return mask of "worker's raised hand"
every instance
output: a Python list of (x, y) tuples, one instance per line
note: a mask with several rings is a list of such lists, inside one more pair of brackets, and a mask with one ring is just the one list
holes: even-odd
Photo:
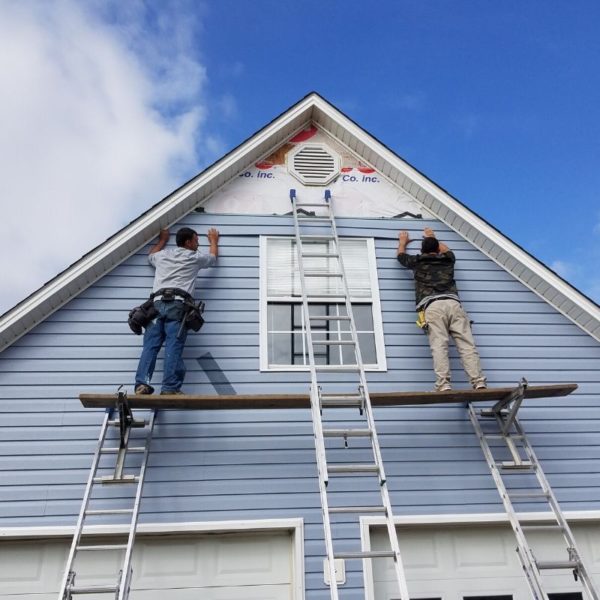
[(399, 242), (405, 245), (409, 243), (410, 239), (408, 231), (401, 231), (399, 234)]
[(167, 228), (161, 228), (160, 232), (159, 233), (159, 240), (165, 243), (168, 242), (170, 236), (169, 229)]
[(208, 230), (207, 235), (209, 242), (218, 242), (219, 237), (219, 233), (217, 229), (213, 228), (212, 228)]
[(433, 230), (429, 227), (425, 227), (424, 230), (424, 237), (431, 237), (435, 238), (435, 234)]

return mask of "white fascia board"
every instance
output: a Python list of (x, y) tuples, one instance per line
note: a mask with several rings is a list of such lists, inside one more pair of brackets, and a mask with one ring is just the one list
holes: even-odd
[[(362, 144), (371, 148), (397, 172), (409, 178), (425, 192), (425, 196), (417, 192), (412, 195), (426, 209), (434, 214), (448, 226), (477, 247), (495, 262), (510, 272), (536, 294), (548, 302), (573, 322), (595, 338), (600, 340), (600, 330), (583, 326), (579, 319), (575, 320), (567, 311), (549, 300), (545, 294), (541, 293), (504, 265), (490, 252), (494, 248), (484, 249), (484, 242), (477, 243), (457, 227), (456, 220), (452, 224), (447, 217), (436, 213), (436, 209), (427, 205), (425, 201), (428, 194), (442, 204), (462, 221), (487, 238), (495, 247), (504, 251), (524, 267), (540, 277), (561, 294), (592, 317), (598, 326), (600, 322), (600, 308), (565, 282), (541, 263), (532, 257), (487, 223), (383, 145), (322, 99), (316, 96), (315, 107), (333, 120), (341, 125)], [(396, 185), (399, 185), (390, 174), (386, 178)], [(315, 110), (315, 120), (318, 120), (319, 113)]]
[[(234, 151), (168, 197), (117, 234), (99, 246), (88, 256), (81, 259), (63, 273), (34, 293), (30, 298), (7, 313), (0, 321), (0, 352), (82, 291), (99, 279), (111, 268), (135, 252), (155, 236), (158, 228), (170, 226), (206, 199), (200, 194), (206, 184), (232, 167), (236, 175), (247, 167), (245, 159), (264, 144), (269, 146), (261, 153), (267, 156), (274, 148), (268, 142), (278, 131), (297, 120), (298, 124), (290, 134), (300, 130), (311, 120), (313, 97), (309, 96)], [(62, 299), (58, 299), (60, 292), (65, 290), (69, 291)], [(30, 315), (29, 322), (23, 321)], [(230, 176), (220, 187), (229, 181)], [(95, 276), (89, 276), (95, 270)]]

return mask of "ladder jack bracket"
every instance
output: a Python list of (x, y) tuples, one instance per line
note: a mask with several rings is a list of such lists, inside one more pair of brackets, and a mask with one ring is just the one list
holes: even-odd
[(120, 449), (124, 449), (127, 445), (130, 431), (132, 427), (144, 427), (146, 423), (143, 421), (136, 421), (129, 404), (126, 391), (121, 391), (119, 390), (117, 394), (116, 407), (108, 410), (116, 410), (119, 419)]
[(329, 202), (331, 198), (331, 191), (328, 189), (326, 189), (324, 193), (324, 198), (326, 202)]
[(290, 201), (293, 202), (296, 198), (296, 190), (294, 189), (290, 189), (289, 193)]
[(496, 403), (492, 408), (480, 411), (482, 416), (495, 417), (501, 421), (501, 427), (503, 435), (507, 435), (510, 428), (516, 419), (518, 411), (524, 399), (524, 395), (528, 385), (527, 380), (523, 377), (518, 386), (507, 395)]

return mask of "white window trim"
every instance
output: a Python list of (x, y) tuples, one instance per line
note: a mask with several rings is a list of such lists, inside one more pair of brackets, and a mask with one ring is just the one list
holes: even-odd
[[(431, 526), (440, 525), (444, 526), (459, 525), (482, 525), (505, 524), (510, 526), (510, 521), (507, 513), (472, 513), (474, 514), (420, 515), (394, 516), (394, 523), (396, 527), (424, 526)], [(371, 534), (374, 527), (386, 527), (386, 520), (380, 517), (360, 517), (360, 525), (361, 547), (366, 551), (371, 550)], [(371, 560), (363, 560), (363, 579), (365, 594), (365, 600), (375, 600), (373, 569)], [(600, 511), (596, 510), (588, 511), (567, 511), (563, 513), (567, 521), (573, 523), (590, 521), (591, 522), (600, 523)], [(552, 512), (547, 512), (537, 512), (517, 513), (519, 521), (522, 523), (553, 520)], [(401, 556), (404, 549), (400, 548)]]
[[(291, 518), (289, 519), (272, 519), (231, 521), (164, 523), (148, 523), (137, 525), (137, 537), (159, 535), (174, 534), (231, 533), (265, 532), (290, 531), (292, 535), (292, 600), (304, 600), (305, 589), (304, 532), (304, 518)], [(76, 526), (65, 526), (21, 527), (0, 528), (0, 541), (5, 540), (47, 540), (67, 538), (72, 538), (75, 532)], [(103, 535), (127, 534), (130, 528), (126, 525), (112, 526), (108, 525), (98, 525), (87, 528), (88, 534)]]
[[(267, 283), (267, 239), (294, 239), (293, 236), (278, 236), (268, 235), (259, 237), (259, 348), (260, 356), (259, 363), (261, 372), (291, 372), (295, 371), (304, 372), (310, 371), (308, 365), (295, 365), (269, 366), (268, 362)], [(364, 239), (367, 243), (367, 249), (371, 289), (371, 302), (373, 309), (373, 323), (376, 353), (378, 360), (378, 365), (365, 367), (365, 371), (372, 372), (387, 372), (386, 354), (378, 279), (377, 273), (376, 256), (374, 238), (355, 238), (356, 239)]]

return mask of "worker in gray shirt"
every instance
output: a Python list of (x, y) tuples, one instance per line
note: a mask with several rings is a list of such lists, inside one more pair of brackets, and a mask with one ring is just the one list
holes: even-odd
[(209, 255), (199, 251), (199, 236), (192, 228), (184, 227), (177, 231), (175, 248), (165, 248), (170, 236), (168, 229), (161, 229), (158, 241), (149, 251), (149, 262), (155, 269), (153, 289), (154, 306), (159, 315), (145, 328), (143, 346), (135, 378), (135, 394), (152, 394), (154, 390), (150, 383), (155, 367), (157, 356), (164, 342), (165, 350), (161, 394), (184, 394), (181, 390), (186, 370), (182, 355), (188, 330), (182, 324), (186, 309), (184, 301), (193, 295), (197, 275), (200, 269), (211, 267), (217, 263), (219, 233), (215, 228), (208, 229)]

